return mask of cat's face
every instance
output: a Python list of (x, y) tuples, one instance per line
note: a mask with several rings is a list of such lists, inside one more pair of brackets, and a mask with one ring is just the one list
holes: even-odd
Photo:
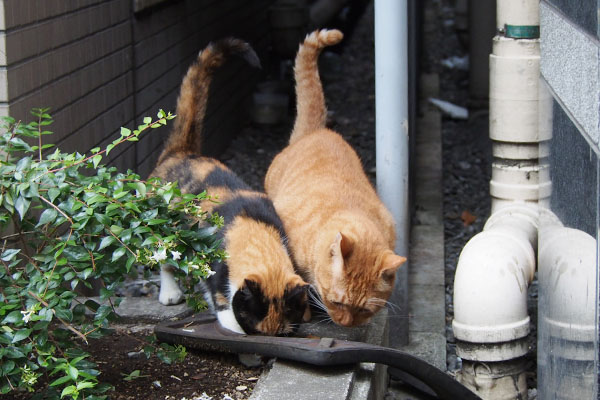
[(253, 280), (246, 279), (243, 285), (235, 294), (232, 301), (232, 306), (236, 319), (246, 334), (283, 335), (294, 334), (300, 323), (310, 319), (310, 313), (308, 303), (308, 285), (304, 283), (290, 282), (281, 296), (269, 298), (265, 296), (260, 284)]
[(357, 326), (367, 323), (374, 314), (384, 307), (393, 289), (396, 270), (407, 260), (391, 251), (377, 249), (355, 243), (348, 237), (338, 233), (327, 254), (322, 257), (323, 268), (320, 268), (316, 275), (317, 289), (324, 305), (333, 321), (341, 326)]

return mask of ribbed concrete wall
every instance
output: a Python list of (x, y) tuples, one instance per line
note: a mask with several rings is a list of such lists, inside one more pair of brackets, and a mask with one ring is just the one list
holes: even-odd
[[(144, 116), (155, 116), (159, 108), (174, 112), (176, 99), (182, 76), (198, 51), (211, 40), (232, 35), (247, 39), (264, 58), (269, 41), (266, 9), (274, 0), (245, 1), (241, 0), (170, 0), (166, 1), (90, 0), (67, 1), (61, 0), (0, 0), (0, 114), (27, 121), (31, 120), (29, 110), (34, 107), (50, 107), (55, 122), (50, 129), (56, 133), (49, 139), (63, 150), (84, 152), (95, 146), (104, 146), (117, 137), (120, 126), (134, 128)], [(249, 69), (240, 61), (231, 63), (217, 76), (209, 109), (210, 116), (207, 125), (212, 128), (220, 127), (218, 133), (207, 134), (206, 153), (217, 154), (245, 119), (244, 105), (260, 73)], [(153, 131), (138, 143), (116, 148), (108, 161), (121, 169), (132, 168), (145, 177), (152, 168), (169, 129)]]

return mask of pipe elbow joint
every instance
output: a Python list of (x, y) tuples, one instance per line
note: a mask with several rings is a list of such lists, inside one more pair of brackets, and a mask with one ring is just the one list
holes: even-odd
[(459, 258), (454, 285), (454, 312), (453, 329), (455, 337), (459, 340), (472, 343), (498, 343), (512, 341), (528, 335), (530, 319), (527, 312), (527, 290), (535, 271), (535, 253), (525, 231), (505, 225), (501, 225), (482, 232), (473, 237), (463, 249)]

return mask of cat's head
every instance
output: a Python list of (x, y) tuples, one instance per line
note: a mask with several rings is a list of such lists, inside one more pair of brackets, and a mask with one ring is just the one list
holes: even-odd
[(329, 315), (335, 323), (344, 326), (356, 326), (364, 324), (385, 305), (393, 289), (397, 269), (405, 262), (406, 258), (395, 254), (392, 250), (376, 245), (368, 238), (364, 238), (360, 241), (338, 231), (333, 241), (327, 249), (327, 253), (322, 255), (320, 265), (316, 272), (316, 288)]
[(308, 303), (308, 291), (309, 285), (296, 276), (296, 278), (288, 282), (283, 292), (275, 296), (269, 296), (264, 294), (272, 292), (261, 286), (266, 284), (254, 279), (245, 279), (243, 285), (235, 293), (232, 302), (232, 306), (235, 317), (242, 329), (248, 334), (279, 335), (286, 335), (295, 333), (300, 323), (310, 319), (310, 309)]

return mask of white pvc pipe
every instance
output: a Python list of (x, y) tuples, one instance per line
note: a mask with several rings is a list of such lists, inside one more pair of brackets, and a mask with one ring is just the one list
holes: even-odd
[[(454, 284), (454, 311), (453, 330), (456, 338), (462, 341), (473, 343), (495, 343), (512, 341), (526, 336), (529, 332), (529, 317), (527, 311), (527, 289), (533, 278), (535, 271), (535, 256), (534, 249), (537, 243), (537, 207), (522, 204), (515, 204), (501, 209), (490, 217), (483, 231), (472, 238), (463, 249), (459, 258)], [(478, 352), (480, 361), (497, 361), (514, 358), (525, 354), (527, 349), (518, 346), (512, 349), (486, 348)]]
[[(527, 290), (535, 274), (538, 224), (538, 202), (548, 202), (551, 186), (548, 165), (538, 161), (548, 153), (547, 146), (539, 146), (540, 142), (550, 139), (549, 115), (540, 118), (540, 114), (547, 113), (547, 99), (540, 97), (539, 68), (540, 60), (539, 39), (514, 39), (496, 36), (493, 45), (493, 52), (490, 56), (490, 137), (493, 141), (494, 160), (490, 188), (492, 199), (492, 214), (482, 232), (473, 237), (464, 247), (459, 258), (454, 283), (454, 319), (452, 324), (457, 343), (457, 354), (466, 360), (456, 378), (488, 400), (526, 398), (527, 392), (524, 364), (521, 357), (528, 353), (527, 337), (530, 330), (530, 319), (527, 309)], [(497, 27), (503, 29), (507, 24), (521, 28), (539, 25), (538, 0), (497, 0)]]
[(498, 0), (496, 12), (497, 14), (496, 21), (498, 29), (503, 29), (506, 24), (510, 25), (533, 26), (539, 26), (539, 0)]
[(408, 42), (407, 0), (375, 0), (375, 68), (376, 80), (375, 84), (376, 94), (376, 156), (377, 190), (382, 200), (394, 216), (396, 223), (396, 253), (403, 255), (408, 255), (409, 212), (408, 182), (409, 178), (408, 163), (409, 156), (408, 151)]
[(580, 230), (564, 227), (559, 223), (550, 221), (546, 218), (542, 223), (540, 230), (538, 278), (539, 286), (538, 315), (538, 398), (585, 399), (596, 398), (597, 374), (594, 365), (597, 355), (596, 339), (598, 334), (596, 309), (597, 299), (597, 272), (596, 268), (597, 242), (595, 238)]

